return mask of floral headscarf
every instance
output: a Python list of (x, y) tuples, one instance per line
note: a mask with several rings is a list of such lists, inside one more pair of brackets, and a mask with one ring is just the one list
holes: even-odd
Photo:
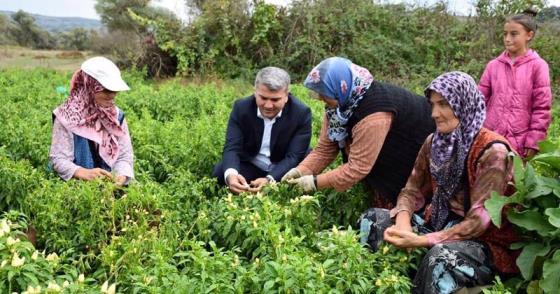
[(475, 138), (481, 129), (486, 116), (486, 109), (483, 95), (478, 89), (474, 79), (466, 73), (455, 71), (441, 75), (431, 82), (425, 91), (425, 96), (429, 99), (431, 92), (434, 91), (438, 93), (448, 102), (459, 121), (458, 127), (450, 133), (446, 134), (435, 132), (432, 141), (430, 161), (430, 172), (437, 185), (432, 201), (432, 212), (430, 221), (434, 229), (441, 230), (446, 223), (449, 213), (449, 199), (460, 190), (464, 174), (467, 156)]
[(373, 77), (367, 69), (354, 64), (350, 60), (340, 57), (332, 57), (324, 60), (311, 70), (304, 82), (305, 87), (316, 92), (321, 95), (338, 100), (338, 105), (336, 109), (325, 107), (327, 118), (329, 121), (328, 136), (330, 140), (338, 142), (341, 149), (345, 144), (345, 140), (348, 135), (345, 126), (367, 90), (373, 81)]
[(113, 166), (118, 156), (118, 138), (126, 134), (121, 127), (117, 117), (117, 109), (115, 105), (107, 107), (103, 107), (97, 104), (94, 99), (94, 94), (103, 91), (104, 87), (96, 80), (81, 70), (77, 70), (74, 74), (71, 80), (71, 85), (70, 94), (67, 100), (53, 111), (54, 114), (64, 127), (73, 133), (93, 141), (99, 144), (99, 155), (109, 166)]

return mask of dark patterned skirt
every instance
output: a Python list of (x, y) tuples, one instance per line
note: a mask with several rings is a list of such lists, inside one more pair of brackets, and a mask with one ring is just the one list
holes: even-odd
[[(432, 247), (424, 257), (414, 279), (414, 287), (412, 293), (453, 293), (461, 289), (490, 284), (495, 274), (492, 270), (490, 255), (486, 244), (473, 240), (467, 240), (438, 244)], [(358, 222), (362, 244), (370, 247), (373, 251), (377, 251), (383, 239), (383, 232), (395, 222), (390, 218), (389, 209), (371, 208), (362, 214)], [(414, 231), (419, 234), (426, 234), (433, 231), (420, 215), (414, 214), (411, 220)], [(451, 227), (461, 220), (455, 220), (448, 223), (444, 229)]]

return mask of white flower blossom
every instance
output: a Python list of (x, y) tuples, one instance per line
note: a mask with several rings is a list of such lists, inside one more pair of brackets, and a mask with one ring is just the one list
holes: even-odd
[(108, 294), (115, 294), (116, 292), (116, 283), (114, 283), (110, 286), (109, 287), (107, 293)]
[(41, 286), (33, 287), (29, 285), (25, 291), (20, 294), (40, 294), (41, 292)]
[(17, 252), (15, 252), (12, 259), (11, 265), (14, 267), (18, 267), (23, 265), (25, 261), (25, 257), (20, 258)]
[(313, 200), (315, 198), (312, 196), (308, 195), (304, 195), (300, 197), (301, 200), (306, 202), (309, 201)]
[(50, 281), (48, 285), (47, 290), (55, 292), (59, 292), (63, 289), (55, 282)]
[(102, 284), (101, 288), (101, 292), (103, 293), (107, 293), (108, 285), (108, 281), (106, 281)]
[(53, 253), (49, 254), (46, 258), (47, 261), (51, 261), (54, 262), (58, 261), (59, 258), (57, 254), (56, 253)]
[(101, 291), (102, 293), (111, 294), (115, 294), (116, 292), (116, 283), (114, 283), (109, 286), (108, 285), (108, 281), (105, 281), (101, 287)]
[(7, 219), (3, 219), (0, 223), (0, 237), (1, 237), (6, 234), (10, 232), (10, 226), (6, 220)]
[(8, 246), (11, 246), (19, 242), (20, 242), (19, 238), (13, 239), (11, 236), (7, 238), (6, 242)]

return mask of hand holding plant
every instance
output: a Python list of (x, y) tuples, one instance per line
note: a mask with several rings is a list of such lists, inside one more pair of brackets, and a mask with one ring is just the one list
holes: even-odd
[(299, 187), (305, 192), (313, 192), (317, 190), (317, 188), (315, 184), (314, 176), (312, 175), (307, 175), (294, 179), (287, 180), (288, 183)]
[(122, 186), (126, 183), (127, 179), (127, 177), (123, 175), (120, 175), (115, 178), (115, 182), (118, 186)]
[(425, 247), (429, 246), (429, 244), (426, 236), (422, 236), (418, 235), (412, 231), (400, 230), (394, 227), (389, 227), (384, 233), (384, 240), (392, 244), (397, 247), (402, 248), (410, 248)]
[(234, 193), (238, 194), (242, 192), (248, 191), (250, 187), (246, 180), (242, 175), (238, 174), (237, 175), (233, 174), (231, 176), (230, 174), (226, 180), (228, 184), (229, 189)]
[(111, 179), (113, 178), (112, 174), (107, 171), (100, 168), (89, 169), (83, 168), (79, 168), (74, 174), (73, 178), (89, 181), (93, 180), (97, 178), (101, 178), (103, 177)]
[(297, 168), (293, 168), (289, 170), (281, 179), (282, 182), (285, 182), (292, 179), (296, 179), (302, 177), (303, 175)]
[(249, 192), (255, 193), (260, 191), (265, 185), (269, 183), (269, 180), (265, 177), (261, 177), (263, 178), (258, 178), (252, 181), (251, 181), (250, 185)]

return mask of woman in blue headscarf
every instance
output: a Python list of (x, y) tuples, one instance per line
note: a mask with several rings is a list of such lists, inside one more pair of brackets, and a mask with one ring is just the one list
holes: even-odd
[(486, 111), (484, 98), (471, 76), (461, 72), (452, 72), (443, 74), (431, 82), (424, 94), (432, 106), (432, 116), (436, 123), (436, 131), (426, 139), (417, 157), (414, 168), (405, 186), (399, 194), (396, 206), (391, 210), (376, 208), (370, 209), (361, 216), (359, 223), (363, 243), (367, 243), (373, 250), (377, 250), (382, 240), (401, 248), (427, 247), (429, 251), (423, 259), (414, 280), (413, 293), (454, 293), (461, 289), (490, 284), (497, 272), (509, 274), (518, 272), (515, 262), (517, 253), (510, 250), (510, 245), (518, 240), (512, 226), (505, 220), (501, 227), (493, 226), (484, 205), (493, 190), (502, 195), (513, 192), (509, 183), (512, 178), (512, 163), (509, 154), (511, 147), (505, 138), (483, 127)]
[[(300, 186), (307, 192), (327, 188), (334, 188), (340, 191), (345, 190), (361, 180), (373, 191), (373, 207), (389, 207), (393, 205), (400, 190), (404, 185), (411, 171), (418, 151), (424, 140), (435, 128), (430, 115), (430, 107), (425, 98), (393, 85), (376, 81), (368, 70), (353, 63), (347, 59), (339, 57), (333, 57), (321, 61), (308, 75), (303, 85), (311, 90), (314, 96), (325, 103), (325, 115), (318, 144), (314, 149), (298, 166), (287, 173), (282, 180)], [(344, 165), (325, 173), (321, 173), (336, 157), (342, 150)]]

